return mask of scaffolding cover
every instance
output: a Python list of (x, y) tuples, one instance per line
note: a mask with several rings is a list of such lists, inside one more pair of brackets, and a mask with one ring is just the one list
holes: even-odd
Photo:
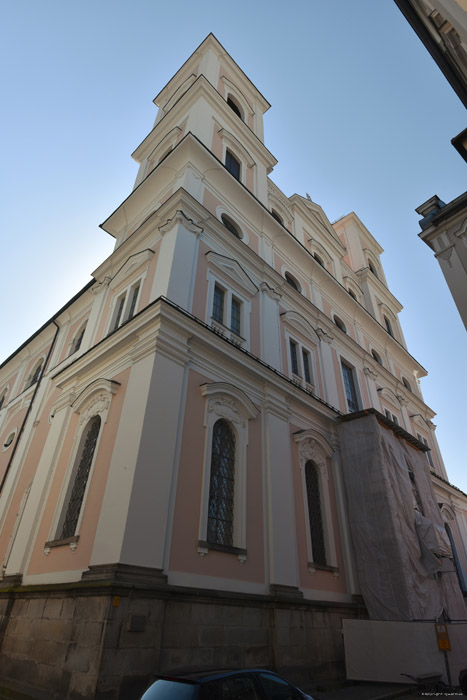
[(449, 541), (445, 536), (440, 513), (432, 489), (428, 465), (425, 454), (378, 421), (375, 414), (368, 414), (342, 423), (339, 428), (342, 452), (343, 473), (347, 497), (351, 534), (355, 553), (360, 588), (371, 619), (380, 620), (437, 620), (444, 610), (451, 619), (465, 619), (465, 605), (453, 570), (446, 572), (442, 557), (452, 557)]

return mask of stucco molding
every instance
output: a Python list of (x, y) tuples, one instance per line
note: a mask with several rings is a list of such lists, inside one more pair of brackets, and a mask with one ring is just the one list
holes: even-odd
[(268, 295), (271, 299), (277, 302), (282, 298), (282, 294), (272, 287), (266, 282), (261, 282), (260, 285), (260, 290), (264, 293)]
[(320, 337), (317, 331), (309, 322), (306, 318), (299, 313), (294, 311), (282, 312), (281, 317), (283, 322), (288, 324), (307, 338), (319, 343)]
[(130, 256), (123, 264), (111, 280), (108, 285), (112, 290), (128, 279), (135, 270), (142, 266), (150, 260), (154, 254), (153, 250), (148, 248)]
[(159, 227), (159, 230), (162, 235), (164, 235), (173, 229), (178, 224), (182, 225), (184, 229), (198, 236), (202, 233), (204, 229), (196, 224), (193, 220), (186, 216), (182, 210), (177, 210), (172, 218), (169, 218), (166, 223)]
[(332, 343), (334, 339), (335, 338), (328, 333), (328, 332), (321, 328), (316, 328), (316, 332), (320, 340), (328, 344)]

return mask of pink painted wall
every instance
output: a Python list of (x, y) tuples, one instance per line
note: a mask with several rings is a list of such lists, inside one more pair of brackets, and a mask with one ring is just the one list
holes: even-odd
[(70, 421), (54, 475), (43, 516), (39, 527), (27, 573), (31, 575), (55, 571), (61, 571), (87, 568), (89, 564), (113, 451), (130, 371), (129, 369), (111, 378), (122, 385), (112, 399), (107, 421), (101, 429), (101, 435), (84, 509), (77, 548), (74, 553), (68, 545), (52, 548), (49, 555), (44, 555), (44, 545), (53, 535), (51, 528), (58, 504), (62, 485), (70, 467), (70, 460), (80, 415), (74, 413)]
[(210, 381), (207, 377), (192, 371), (189, 375), (178, 477), (170, 558), (170, 569), (174, 571), (261, 583), (265, 579), (264, 562), (261, 433), (261, 416), (249, 421), (249, 443), (247, 453), (247, 561), (241, 566), (236, 555), (212, 550), (202, 559), (197, 551), (200, 521), (200, 505), (201, 501), (205, 443), (205, 430), (204, 426), (205, 402), (200, 390), (201, 385)]

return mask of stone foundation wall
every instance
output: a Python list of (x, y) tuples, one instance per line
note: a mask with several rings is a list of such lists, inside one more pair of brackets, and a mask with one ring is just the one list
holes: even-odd
[(136, 700), (151, 681), (154, 674), (219, 668), (266, 667), (284, 673), (292, 682), (306, 686), (320, 679), (344, 677), (344, 655), (342, 635), (342, 618), (367, 617), (360, 606), (317, 603), (278, 596), (249, 596), (204, 591), (196, 593), (163, 585), (148, 589), (132, 586), (79, 585), (65, 589), (31, 590), (18, 588), (0, 593), (1, 634), (0, 685), (30, 692), (34, 697), (52, 700)]

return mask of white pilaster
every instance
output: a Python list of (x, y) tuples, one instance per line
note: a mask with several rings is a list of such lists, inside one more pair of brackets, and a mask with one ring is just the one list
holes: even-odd
[(281, 355), (280, 318), (278, 305), (282, 295), (265, 282), (260, 284), (261, 294), (261, 358), (271, 366), (280, 371), (282, 370)]
[(166, 334), (160, 332), (157, 339), (156, 353), (148, 395), (128, 509), (120, 559), (121, 563), (163, 569), (167, 530), (169, 523), (169, 508), (175, 479), (177, 449), (181, 428), (180, 418), (183, 414), (184, 379), (185, 365), (188, 359), (186, 339), (172, 331)]
[(197, 261), (198, 239), (202, 229), (198, 226), (181, 211), (177, 211), (174, 217), (159, 229), (163, 235), (150, 301), (155, 300), (162, 295), (188, 311), (191, 309)]
[(320, 339), (319, 348), (319, 352), (322, 371), (325, 396), (325, 400), (332, 406), (337, 408), (339, 405), (339, 399), (331, 349), (331, 345), (333, 338), (326, 333), (323, 329), (318, 328), (317, 333)]

